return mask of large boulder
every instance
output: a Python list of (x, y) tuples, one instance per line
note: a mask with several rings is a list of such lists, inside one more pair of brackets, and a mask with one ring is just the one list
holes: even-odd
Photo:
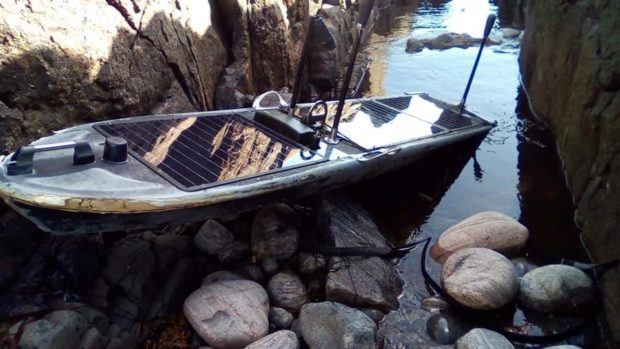
[(506, 305), (512, 301), (516, 295), (519, 288), (516, 269), (510, 261), (500, 254), (489, 249), (479, 248), (467, 248), (458, 251), (450, 256), (443, 266), (441, 281), (446, 292), (457, 301), (462, 304), (475, 309), (484, 310), (496, 309)]
[(191, 294), (185, 301), (183, 308), (184, 314), (194, 329), (207, 344), (216, 347), (243, 347), (267, 335), (269, 326), (268, 321), (269, 300), (266, 291), (258, 284), (252, 281), (244, 280), (231, 280), (213, 283), (202, 287)]
[(442, 264), (453, 253), (463, 248), (472, 247), (488, 248), (508, 256), (516, 255), (525, 245), (529, 236), (528, 229), (514, 219), (503, 214), (496, 212), (489, 211), (476, 214), (460, 222), (443, 232), (436, 243), (431, 250), (431, 257)]
[[(209, 3), (195, 1), (181, 2), (170, 0), (149, 3), (125, 0), (95, 2), (86, 0), (52, 3), (42, 0), (34, 0), (0, 7), (0, 56), (0, 114), (0, 150), (12, 149), (37, 137), (78, 122), (101, 120), (107, 118), (172, 111), (187, 111), (212, 107), (216, 84), (227, 60), (227, 53), (219, 28), (210, 20), (215, 14)], [(88, 27), (88, 35), (83, 34)]]
[[(385, 311), (397, 308), (399, 303), (397, 298), (402, 290), (402, 283), (394, 268), (388, 260), (378, 257), (344, 257), (331, 259), (330, 268), (326, 281), (326, 299), (357, 307), (364, 307), (377, 308)], [(350, 247), (369, 246), (384, 247), (390, 245), (368, 214), (359, 204), (352, 200), (341, 196), (332, 196), (322, 201), (319, 211), (319, 226), (334, 247)]]
[(341, 348), (345, 349), (350, 348), (377, 348), (377, 329), (375, 324), (370, 318), (360, 311), (335, 302), (324, 302), (320, 303), (312, 303), (304, 305), (301, 310), (299, 318), (300, 322), (299, 326), (304, 340), (311, 348)]
[(575, 311), (582, 310), (593, 303), (595, 295), (593, 282), (584, 272), (574, 267), (565, 265), (548, 265), (533, 270), (524, 275), (520, 282), (519, 294), (518, 298), (521, 304), (531, 309), (542, 312), (565, 311)]

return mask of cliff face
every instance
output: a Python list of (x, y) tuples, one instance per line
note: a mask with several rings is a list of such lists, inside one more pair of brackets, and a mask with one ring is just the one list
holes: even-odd
[(64, 0), (58, 1), (31, 0), (0, 3), (0, 151), (6, 152), (54, 130), (78, 123), (117, 117), (169, 112), (177, 112), (245, 105), (255, 93), (291, 85), (306, 29), (304, 23), (309, 13), (309, 0), (232, 0), (228, 1), (200, 0), (179, 1), (171, 0)]
[[(613, 0), (589, 0), (577, 1), (551, 0), (547, 1), (527, 1), (525, 13), (525, 34), (523, 39), (520, 60), (522, 75), (535, 112), (545, 121), (554, 132), (568, 182), (576, 204), (586, 246), (598, 262), (610, 261), (620, 256), (619, 232), (620, 222), (620, 22), (617, 15), (620, 11), (620, 2)], [(605, 316), (613, 340), (620, 342), (620, 268), (617, 266), (603, 276)]]

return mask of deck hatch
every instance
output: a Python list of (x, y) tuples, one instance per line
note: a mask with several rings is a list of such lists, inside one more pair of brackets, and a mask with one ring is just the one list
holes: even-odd
[(198, 117), (174, 118), (156, 118), (147, 120), (112, 122), (96, 125), (95, 128), (107, 136), (118, 136), (127, 140), (130, 153), (135, 157), (176, 186), (183, 190), (191, 191), (249, 178), (257, 175), (270, 173), (305, 165), (322, 160), (320, 156), (260, 125), (238, 114), (222, 114)]

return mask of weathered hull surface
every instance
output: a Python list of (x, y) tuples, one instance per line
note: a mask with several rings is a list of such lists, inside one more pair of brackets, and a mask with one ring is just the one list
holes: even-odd
[[(425, 120), (426, 116), (421, 115), (423, 132), (415, 131), (407, 140), (407, 129), (401, 136), (384, 137), (401, 129), (417, 126), (407, 124), (414, 113), (402, 106), (386, 119), (383, 112), (377, 112), (376, 105), (382, 106), (382, 99), (372, 100), (354, 100), (350, 105), (363, 105), (344, 118), (340, 142), (334, 146), (321, 141), (318, 150), (312, 151), (285, 140), (271, 141), (263, 136), (273, 132), (253, 123), (253, 110), (245, 110), (134, 118), (79, 126), (40, 140), (33, 144), (47, 144), (72, 140), (85, 141), (92, 145), (96, 161), (86, 165), (66, 165), (66, 158), (72, 155), (71, 150), (37, 154), (32, 173), (19, 175), (7, 175), (7, 167), (13, 160), (10, 156), (1, 160), (0, 195), (14, 209), (37, 224), (43, 230), (57, 234), (71, 234), (139, 229), (162, 225), (202, 220), (245, 211), (279, 198), (299, 197), (348, 185), (418, 162), (432, 151), (466, 140), (483, 138), (493, 125), (469, 113), (457, 124)], [(213, 118), (224, 113), (235, 113), (251, 121), (245, 129), (223, 141), (222, 135), (230, 131), (230, 123), (220, 127), (212, 126), (213, 139), (204, 139), (204, 149), (192, 149), (182, 143), (184, 151), (204, 157), (192, 168), (174, 168), (188, 165), (173, 159), (174, 141), (181, 141), (184, 134), (193, 134), (184, 125)], [(112, 164), (100, 160), (103, 156), (103, 143), (109, 134), (96, 131), (103, 125), (117, 125), (124, 122), (128, 125), (121, 130), (130, 136), (130, 156), (125, 164)], [(174, 125), (164, 129), (145, 146), (147, 136), (142, 135), (135, 145), (131, 142), (136, 126), (151, 125), (155, 119), (159, 128), (165, 123)], [(415, 100), (420, 109), (428, 111), (428, 100), (438, 109), (429, 111), (439, 119), (444, 118), (449, 107), (423, 95), (424, 99)], [(192, 187), (179, 182), (194, 174), (207, 178)], [(362, 128), (370, 130), (370, 134), (356, 133), (355, 125), (357, 118)], [(215, 153), (225, 142), (227, 152)], [(380, 132), (386, 127), (391, 128), (386, 131), (382, 141)], [(410, 97), (409, 108), (414, 105), (414, 97)], [(205, 174), (217, 179), (210, 182)], [(166, 161), (174, 166), (165, 168)], [(208, 168), (206, 161), (213, 162)]]

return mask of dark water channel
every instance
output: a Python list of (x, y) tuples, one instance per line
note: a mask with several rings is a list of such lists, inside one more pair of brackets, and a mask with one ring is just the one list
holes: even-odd
[[(504, 39), (501, 27), (520, 27), (520, 10), (509, 5), (517, 1), (454, 0), (450, 1), (401, 1), (398, 5), (383, 10), (370, 38), (367, 50), (372, 60), (370, 71), (370, 85), (365, 95), (390, 95), (421, 91), (454, 104), (459, 102), (477, 51), (477, 47), (448, 49), (443, 51), (425, 49), (415, 55), (405, 52), (407, 37), (428, 38), (447, 32), (466, 33), (480, 38), (488, 13), (497, 13), (499, 19), (490, 36), (502, 41), (499, 45), (489, 46), (483, 54), (466, 107), (487, 119), (497, 121), (497, 125), (475, 150), (473, 145), (464, 144), (430, 156), (423, 166), (412, 167), (354, 187), (350, 190), (376, 218), (383, 232), (398, 245), (427, 237), (437, 238), (445, 229), (469, 216), (482, 211), (497, 211), (517, 219), (530, 229), (530, 238), (524, 255), (537, 263), (544, 264), (559, 258), (569, 258), (582, 261), (588, 260), (579, 238), (579, 231), (574, 222), (574, 207), (562, 173), (552, 136), (530, 113), (527, 100), (520, 88), (518, 63), (519, 39)], [(397, 267), (405, 282), (399, 314), (391, 314), (382, 322), (381, 331), (387, 347), (398, 347), (399, 343), (414, 347), (427, 341), (426, 322), (420, 311), (420, 302), (430, 294), (420, 272), (420, 249), (416, 249), (403, 258)], [(517, 309), (504, 316), (503, 322), (525, 333), (538, 335), (559, 329), (557, 320), (525, 313)], [(575, 343), (584, 347), (596, 347), (596, 336), (583, 337)], [(438, 281), (441, 268), (429, 259), (430, 269)]]

